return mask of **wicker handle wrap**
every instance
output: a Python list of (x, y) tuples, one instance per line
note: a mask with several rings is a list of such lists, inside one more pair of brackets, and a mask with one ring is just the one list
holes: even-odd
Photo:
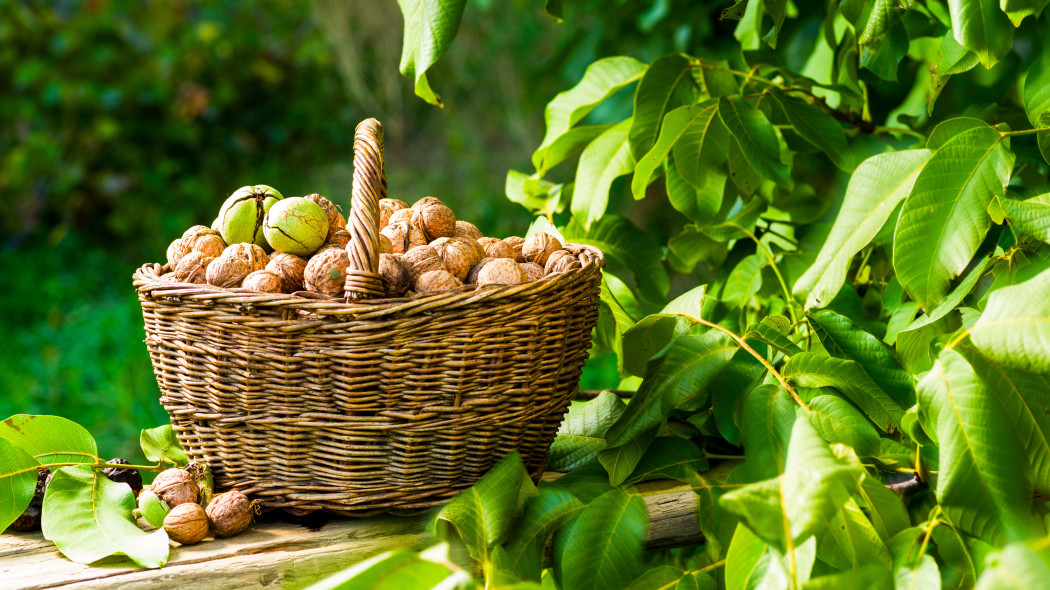
[(351, 236), (348, 249), (350, 262), (344, 287), (346, 299), (355, 300), (383, 297), (384, 291), (381, 276), (378, 272), (379, 199), (386, 198), (386, 181), (383, 157), (383, 127), (377, 119), (370, 118), (361, 122), (356, 128), (354, 148), (354, 163), (351, 210), (347, 226)]

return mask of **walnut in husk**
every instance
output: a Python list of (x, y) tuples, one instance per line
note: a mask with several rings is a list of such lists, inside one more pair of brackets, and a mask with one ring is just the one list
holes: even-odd
[(227, 288), (239, 286), (247, 275), (257, 270), (263, 270), (268, 262), (268, 257), (263, 249), (257, 245), (243, 242), (229, 245), (219, 257), (212, 261), (207, 267), (206, 276), (207, 282), (212, 285)]
[(304, 273), (306, 290), (318, 292), (328, 296), (337, 297), (343, 295), (346, 278), (346, 270), (350, 263), (348, 252), (342, 248), (330, 248), (317, 253), (308, 260)]
[(452, 290), (462, 285), (462, 282), (446, 270), (434, 270), (422, 274), (415, 283), (415, 290), (419, 293), (431, 293)]
[(389, 217), (387, 225), (411, 221), (414, 213), (414, 209), (400, 209), (402, 210), (394, 211)]
[(477, 284), (477, 277), (483, 267), (487, 264), (496, 259), (487, 257), (482, 259), (470, 269), (464, 283), (469, 284)]
[(282, 293), (282, 283), (280, 278), (275, 274), (266, 270), (260, 270), (250, 273), (243, 281), (241, 287), (247, 289), (254, 291), (270, 293)]
[(281, 293), (291, 293), (304, 289), (304, 274), (307, 261), (301, 257), (291, 254), (276, 252), (269, 257), (269, 261), (264, 269), (278, 276), (281, 282)]
[(134, 516), (144, 518), (153, 528), (159, 528), (163, 527), (163, 521), (170, 511), (170, 507), (151, 490), (143, 490), (138, 497), (137, 508), (133, 513)]
[(534, 262), (542, 266), (546, 264), (548, 257), (554, 252), (562, 249), (562, 246), (558, 240), (551, 235), (540, 232), (532, 235), (525, 239), (522, 248), (522, 254), (526, 261), (530, 262)]
[(311, 201), (319, 205), (326, 214), (329, 228), (328, 234), (330, 242), (332, 234), (338, 230), (346, 228), (346, 220), (335, 204), (325, 197), (316, 193), (305, 196), (306, 200)]
[(402, 254), (414, 247), (427, 244), (428, 242), (422, 230), (414, 225), (410, 222), (402, 222), (392, 223), (386, 226), (380, 233), (386, 236), (391, 241), (392, 253), (398, 254)]
[(462, 281), (466, 279), (472, 267), (476, 265), (484, 256), (484, 252), (473, 238), (461, 237), (450, 237), (435, 249), (442, 260), (446, 269), (458, 279)]
[(500, 239), (489, 237), (484, 237), (476, 241), (484, 249), (486, 257), (499, 258), (504, 258), (515, 259), (515, 254), (513, 248)]
[(171, 539), (185, 545), (198, 543), (207, 536), (209, 528), (209, 519), (204, 509), (195, 503), (184, 503), (172, 508), (168, 514), (164, 517), (163, 526)]
[(183, 469), (171, 468), (160, 473), (155, 479), (150, 488), (160, 499), (164, 501), (173, 509), (182, 504), (197, 502), (198, 487), (192, 475)]
[(447, 270), (442, 259), (434, 248), (428, 245), (423, 245), (412, 248), (403, 255), (402, 259), (408, 265), (410, 274), (413, 281), (417, 281), (421, 275), (427, 272), (437, 270)]
[(23, 512), (10, 526), (13, 530), (24, 532), (35, 530), (40, 527), (40, 521), (43, 500), (46, 490), (47, 484), (50, 480), (51, 472), (48, 468), (38, 469), (37, 481), (34, 494), (28, 506)]
[(526, 262), (526, 261), (523, 255), (523, 251), (524, 239), (518, 236), (510, 236), (503, 239), (503, 242), (510, 246), (514, 252), (514, 257), (517, 262), (522, 263)]
[(351, 239), (351, 235), (349, 231), (344, 228), (340, 228), (335, 230), (330, 231), (322, 247), (329, 246), (336, 246), (341, 248), (345, 248)]
[(378, 252), (381, 254), (393, 254), (393, 248), (391, 240), (385, 235), (379, 234), (377, 239), (378, 245)]
[(475, 240), (477, 240), (483, 237), (482, 232), (473, 224), (464, 220), (457, 220), (455, 226), (455, 231), (453, 235), (459, 237), (469, 237)]
[(213, 533), (216, 537), (230, 537), (243, 531), (251, 524), (253, 515), (258, 509), (259, 501), (250, 501), (241, 491), (234, 490), (216, 495), (206, 509), (207, 519)]
[(577, 257), (565, 250), (558, 250), (550, 255), (544, 267), (544, 271), (547, 275), (564, 272), (569, 270), (580, 269), (581, 265)]
[[(107, 478), (115, 482), (128, 484), (136, 498), (141, 491), (143, 486), (141, 474), (137, 469), (129, 468), (106, 467), (102, 472)], [(127, 465), (131, 463), (127, 460), (122, 458), (114, 458), (107, 462), (111, 464), (122, 465)]]
[(380, 221), (379, 228), (381, 230), (387, 226), (393, 213), (399, 210), (408, 209), (408, 204), (402, 200), (390, 198), (384, 198), (379, 200)]
[(413, 285), (413, 281), (407, 263), (405, 263), (402, 256), (384, 253), (379, 256), (378, 272), (382, 275), (385, 294), (389, 297), (402, 297)]
[(198, 488), (198, 504), (205, 508), (210, 503), (213, 497), (214, 487), (213, 475), (210, 466), (206, 463), (194, 461), (189, 463), (185, 469), (194, 479)]
[(182, 257), (175, 269), (173, 275), (174, 280), (187, 283), (202, 284), (206, 283), (206, 272), (207, 268), (214, 259), (199, 252), (191, 252)]
[(428, 242), (441, 237), (451, 237), (456, 231), (456, 219), (453, 211), (439, 200), (432, 197), (426, 197), (413, 205), (414, 213), (411, 221), (423, 230)]
[(546, 276), (546, 274), (543, 267), (535, 263), (530, 262), (520, 263), (521, 267), (525, 273), (529, 282), (540, 280)]
[(506, 258), (498, 258), (487, 264), (478, 272), (477, 285), (513, 285), (527, 282), (527, 277), (524, 271), (516, 261)]
[(178, 238), (170, 243), (167, 249), (166, 254), (167, 261), (170, 268), (174, 268), (185, 254), (190, 251), (188, 245), (184, 242), (182, 238)]

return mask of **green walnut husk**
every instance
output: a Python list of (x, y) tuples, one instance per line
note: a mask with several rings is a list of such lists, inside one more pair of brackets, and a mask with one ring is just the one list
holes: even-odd
[(328, 233), (329, 225), (327, 214), (320, 205), (301, 197), (292, 197), (278, 202), (271, 207), (265, 217), (263, 228), (265, 239), (274, 250), (299, 256), (309, 256), (324, 244)]
[(198, 462), (191, 462), (185, 468), (193, 477), (199, 489), (198, 500), (198, 504), (202, 507), (206, 507), (211, 502), (214, 492), (214, 487), (212, 471), (206, 463)]
[(154, 493), (148, 490), (145, 490), (139, 494), (138, 501), (138, 508), (137, 513), (155, 528), (162, 528), (164, 519), (170, 511), (168, 504), (162, 500)]
[(238, 243), (254, 243), (262, 247), (266, 247), (262, 229), (266, 214), (274, 204), (284, 198), (276, 189), (266, 185), (252, 185), (243, 187), (234, 192), (224, 203), (216, 220), (217, 228), (225, 242), (230, 245)]

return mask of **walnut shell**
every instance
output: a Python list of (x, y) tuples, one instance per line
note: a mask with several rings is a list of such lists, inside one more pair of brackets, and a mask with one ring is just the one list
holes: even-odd
[(275, 293), (280, 293), (282, 288), (282, 281), (275, 273), (265, 270), (251, 272), (243, 281), (240, 287), (260, 292)]
[(241, 492), (237, 490), (227, 492), (216, 495), (206, 509), (206, 517), (213, 533), (217, 537), (228, 537), (238, 534), (247, 528), (252, 522), (253, 513), (257, 510), (258, 501), (252, 502)]
[(378, 272), (382, 275), (385, 293), (389, 297), (402, 297), (413, 285), (413, 281), (410, 273), (408, 264), (404, 261), (402, 256), (385, 253), (381, 253), (379, 259)]
[(496, 258), (482, 258), (479, 262), (472, 267), (464, 281), (467, 284), (477, 284), (477, 277), (483, 267)]
[(555, 251), (562, 249), (561, 243), (551, 235), (540, 232), (532, 235), (525, 239), (522, 248), (522, 254), (526, 261), (530, 262), (534, 262), (540, 265), (545, 265), (548, 258)]
[(170, 512), (163, 518), (163, 527), (171, 539), (182, 544), (187, 545), (198, 543), (207, 536), (209, 529), (209, 520), (204, 508), (195, 503), (184, 503), (172, 508)]
[(408, 208), (395, 211), (389, 217), (387, 225), (411, 221), (414, 213), (414, 210)]
[(203, 254), (199, 252), (190, 252), (181, 258), (174, 271), (174, 279), (177, 281), (198, 284), (202, 284), (206, 283), (206, 272), (207, 268), (214, 258)]
[(419, 293), (431, 293), (452, 290), (462, 285), (462, 282), (446, 270), (433, 270), (422, 274), (415, 283), (415, 290)]
[(206, 229), (189, 238), (183, 238), (184, 243), (189, 239), (190, 251), (202, 253), (206, 256), (214, 258), (220, 256), (226, 250), (227, 245), (221, 236), (218, 231)]
[(452, 237), (445, 239), (435, 250), (444, 263), (444, 267), (460, 281), (464, 281), (473, 267), (484, 257), (484, 251), (474, 239), (466, 237)]
[(160, 499), (164, 501), (173, 509), (177, 506), (188, 503), (196, 503), (198, 487), (192, 475), (184, 470), (177, 468), (170, 468), (158, 474), (150, 488)]
[(447, 270), (441, 257), (434, 248), (428, 245), (423, 245), (412, 248), (403, 255), (402, 260), (407, 264), (412, 280), (417, 282), (421, 275), (427, 272), (437, 270)]
[(569, 270), (578, 269), (582, 266), (576, 256), (563, 249), (556, 251), (550, 255), (544, 267), (544, 271), (547, 275), (564, 272)]
[(472, 223), (462, 220), (457, 220), (456, 222), (455, 231), (453, 235), (459, 237), (469, 237), (475, 240), (477, 240), (483, 237), (482, 232)]
[(348, 252), (342, 248), (329, 248), (315, 254), (308, 261), (304, 271), (304, 283), (306, 290), (315, 291), (329, 296), (338, 297), (343, 295), (346, 278), (346, 270), (350, 263)]
[(278, 277), (281, 282), (281, 292), (290, 293), (304, 289), (304, 274), (307, 261), (300, 257), (292, 254), (276, 252), (270, 257), (265, 269)]
[(194, 225), (186, 230), (181, 237), (188, 238), (196, 235), (202, 232), (213, 231), (217, 231), (212, 228), (202, 225)]
[(522, 252), (525, 239), (518, 236), (510, 236), (503, 239), (503, 242), (509, 245), (513, 249), (515, 254), (514, 259), (520, 263), (526, 262)]
[(484, 237), (476, 241), (484, 249), (486, 257), (499, 258), (504, 258), (515, 259), (515, 254), (513, 248), (498, 238)]
[(411, 208), (415, 211), (415, 210), (419, 210), (427, 206), (434, 204), (439, 204), (444, 205), (444, 203), (435, 197), (431, 196), (427, 196), (420, 199), (413, 204)]
[(380, 221), (379, 228), (381, 230), (389, 224), (389, 220), (392, 214), (398, 210), (407, 209), (408, 207), (407, 203), (398, 199), (384, 198), (379, 200)]
[(381, 254), (393, 254), (393, 248), (391, 240), (385, 235), (379, 233), (378, 240), (378, 252)]
[(325, 242), (321, 247), (330, 246), (335, 246), (341, 248), (345, 248), (351, 239), (351, 235), (349, 231), (344, 228), (340, 228), (335, 230), (330, 230)]
[(263, 249), (257, 245), (241, 242), (228, 246), (223, 253), (209, 264), (206, 274), (207, 282), (212, 285), (227, 288), (238, 286), (248, 274), (257, 270), (263, 270), (268, 262), (268, 257)]
[(410, 222), (402, 222), (392, 223), (386, 226), (380, 233), (386, 236), (391, 241), (392, 247), (392, 253), (399, 254), (403, 254), (415, 246), (426, 245), (428, 242), (422, 230), (414, 225)]
[(516, 261), (506, 258), (497, 258), (483, 267), (478, 273), (477, 282), (478, 285), (513, 285), (527, 282), (527, 276), (524, 271)]
[(170, 268), (174, 268), (185, 254), (190, 251), (189, 245), (185, 243), (182, 238), (178, 238), (170, 243), (167, 249), (166, 254), (167, 261)]
[(329, 228), (328, 235), (330, 238), (333, 233), (341, 229), (345, 229), (347, 225), (346, 219), (335, 204), (325, 197), (316, 193), (305, 196), (306, 200), (311, 201), (319, 205), (326, 214)]
[(540, 280), (546, 276), (546, 274), (543, 267), (535, 263), (529, 262), (520, 263), (521, 268), (525, 271), (527, 278), (529, 282)]
[(417, 202), (412, 218), (412, 222), (423, 230), (428, 242), (441, 237), (450, 237), (455, 233), (456, 227), (455, 215), (451, 209), (436, 199), (420, 207)]

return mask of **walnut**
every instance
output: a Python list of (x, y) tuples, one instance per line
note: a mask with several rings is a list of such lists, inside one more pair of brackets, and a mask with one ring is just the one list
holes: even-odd
[(422, 274), (415, 283), (415, 290), (419, 293), (431, 293), (452, 290), (462, 285), (462, 282), (446, 270), (434, 270)]
[(248, 274), (257, 270), (263, 270), (268, 262), (268, 257), (260, 246), (242, 242), (228, 246), (223, 253), (208, 265), (206, 273), (206, 279), (209, 284), (226, 288), (238, 286)]
[(479, 271), (477, 279), (477, 285), (513, 285), (527, 282), (527, 276), (524, 271), (517, 262), (511, 259), (503, 258), (498, 258), (487, 264)]
[(206, 256), (214, 258), (220, 256), (227, 246), (220, 234), (214, 230), (206, 229), (189, 238), (182, 238), (189, 246), (191, 252), (198, 252)]
[(174, 280), (182, 282), (200, 284), (206, 283), (206, 272), (208, 265), (215, 259), (198, 252), (191, 252), (182, 257), (174, 271)]
[(474, 239), (466, 237), (450, 237), (434, 249), (442, 260), (446, 269), (458, 279), (464, 281), (473, 267), (484, 257), (484, 251)]
[(448, 241), (451, 238), (447, 237), (440, 237), (428, 243), (430, 246), (440, 251)]
[[(378, 254), (393, 254), (393, 248), (391, 240), (385, 235), (379, 233), (378, 240)], [(347, 247), (349, 250), (349, 245)]]
[(304, 289), (304, 274), (307, 263), (305, 259), (292, 254), (276, 252), (271, 256), (265, 270), (274, 274), (281, 280), (281, 292), (290, 293)]
[(477, 284), (477, 277), (483, 267), (496, 258), (483, 258), (471, 268), (464, 282), (467, 284)]
[(175, 268), (178, 263), (184, 255), (190, 251), (189, 245), (185, 243), (182, 238), (178, 238), (170, 243), (166, 251), (166, 255), (169, 268)]
[(385, 198), (379, 200), (380, 220), (379, 227), (380, 231), (388, 225), (391, 215), (398, 210), (407, 209), (408, 207), (407, 203), (399, 199)]
[(412, 287), (413, 283), (408, 264), (404, 260), (402, 256), (385, 253), (381, 253), (379, 257), (378, 273), (382, 275), (385, 293), (389, 297), (402, 297)]
[(340, 228), (333, 231), (330, 230), (325, 242), (321, 247), (330, 246), (336, 246), (340, 248), (345, 248), (351, 239), (351, 235), (349, 231), (344, 228)]
[(272, 272), (265, 270), (251, 272), (243, 281), (241, 287), (247, 289), (260, 292), (275, 293), (280, 293), (282, 288), (282, 279)]
[(456, 227), (455, 215), (451, 209), (433, 197), (426, 197), (412, 207), (415, 211), (412, 217), (412, 222), (423, 230), (428, 242), (432, 241), (440, 237), (450, 237), (454, 234)]
[(346, 219), (341, 213), (338, 207), (328, 199), (316, 192), (305, 197), (306, 200), (311, 201), (319, 205), (325, 212), (328, 219), (328, 236), (331, 237), (334, 232), (341, 229), (345, 230), (347, 225)]
[(347, 251), (341, 248), (330, 248), (317, 253), (309, 259), (304, 271), (304, 285), (307, 290), (314, 291), (330, 296), (337, 297), (343, 295), (346, 278), (346, 270), (350, 263)]
[(529, 262), (520, 263), (521, 268), (525, 271), (528, 281), (531, 282), (539, 280), (545, 277), (546, 274), (543, 267), (535, 263)]
[(558, 250), (550, 255), (544, 267), (544, 271), (547, 275), (564, 272), (569, 270), (580, 269), (581, 265), (577, 257), (565, 250)]
[(192, 475), (184, 470), (177, 468), (170, 468), (158, 474), (150, 488), (156, 495), (173, 509), (177, 506), (188, 503), (195, 504), (198, 492), (198, 487)]
[(400, 209), (402, 210), (394, 211), (389, 217), (387, 225), (390, 225), (403, 222), (411, 222), (415, 210), (409, 209)]
[(461, 237), (468, 237), (477, 240), (483, 237), (483, 235), (479, 229), (472, 223), (462, 220), (457, 220), (456, 222), (454, 236)]
[(522, 252), (524, 242), (523, 238), (516, 236), (510, 236), (503, 239), (503, 242), (509, 245), (513, 249), (515, 254), (514, 259), (520, 263), (526, 262)]
[(386, 236), (391, 241), (392, 247), (392, 253), (398, 254), (402, 254), (416, 246), (425, 245), (428, 243), (422, 230), (414, 225), (410, 222), (399, 222), (390, 224), (381, 231), (381, 234)]
[(202, 225), (194, 225), (185, 231), (182, 236), (184, 238), (188, 238), (196, 235), (202, 232), (217, 231), (212, 228)]
[(184, 503), (172, 508), (170, 512), (163, 518), (163, 526), (171, 539), (185, 545), (198, 543), (207, 536), (209, 528), (209, 520), (204, 508), (195, 503)]
[(540, 232), (532, 235), (525, 239), (522, 248), (522, 254), (526, 261), (544, 265), (551, 253), (563, 248), (558, 240), (551, 235)]
[(428, 245), (424, 245), (414, 247), (404, 254), (402, 259), (408, 265), (410, 274), (413, 281), (417, 281), (421, 275), (427, 272), (437, 270), (447, 270), (442, 259), (434, 248)]
[(215, 537), (227, 537), (235, 535), (243, 531), (251, 524), (253, 515), (258, 509), (258, 501), (250, 501), (241, 491), (233, 490), (215, 496), (207, 508), (206, 513), (207, 520)]
[(514, 249), (503, 241), (497, 238), (484, 237), (476, 241), (484, 249), (486, 257), (499, 258), (504, 258), (515, 259)]

